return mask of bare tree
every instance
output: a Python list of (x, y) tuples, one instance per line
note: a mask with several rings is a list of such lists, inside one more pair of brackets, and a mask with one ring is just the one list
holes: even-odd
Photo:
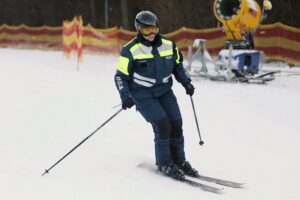
[(127, 29), (129, 29), (128, 11), (128, 6), (127, 8), (128, 1), (126, 0), (120, 0), (121, 2), (121, 18), (122, 24), (121, 22), (122, 28)]

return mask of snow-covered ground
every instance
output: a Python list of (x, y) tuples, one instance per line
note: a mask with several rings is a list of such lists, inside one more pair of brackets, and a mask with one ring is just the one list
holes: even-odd
[[(42, 177), (42, 173), (119, 109), (113, 107), (121, 102), (114, 85), (113, 78), (117, 57), (109, 56), (84, 55), (79, 71), (76, 70), (76, 62), (65, 59), (62, 52), (53, 52), (33, 50), (0, 49), (0, 189), (0, 199), (7, 200), (79, 200), (120, 199), (125, 200), (144, 199), (194, 199), (219, 200), (298, 200), (300, 195), (299, 185), (300, 175), (300, 125), (299, 121), (300, 107), (300, 75), (288, 75), (290, 71), (299, 74), (300, 70), (280, 67), (284, 72), (273, 81), (266, 85), (214, 82), (198, 78), (193, 81), (196, 88), (194, 99), (202, 136), (206, 144), (202, 147), (198, 145), (198, 138), (190, 100), (177, 82), (174, 87), (182, 111), (187, 158), (202, 174), (247, 183), (243, 189), (224, 188), (223, 194), (219, 195), (203, 191), (152, 173), (136, 166), (143, 162), (154, 163), (154, 150), (152, 129), (134, 109), (123, 111), (46, 175)], [(274, 62), (274, 69), (279, 69)]]

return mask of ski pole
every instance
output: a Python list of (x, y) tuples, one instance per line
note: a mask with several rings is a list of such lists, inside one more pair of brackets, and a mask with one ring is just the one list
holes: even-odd
[(200, 133), (200, 131), (197, 118), (194, 104), (192, 96), (190, 96), (193, 110), (194, 114), (194, 116), (196, 124), (199, 137), (200, 140), (199, 143), (201, 146), (204, 144), (204, 141), (202, 141)]
[(81, 145), (87, 140), (91, 137), (106, 124), (117, 115), (123, 110), (122, 108), (119, 110), (109, 118), (94, 131), (79, 143), (67, 153), (62, 157), (55, 163), (49, 168), (44, 170), (46, 171), (41, 175), (43, 176), (48, 173), (50, 173), (48, 172), (63, 160), (76, 149)]

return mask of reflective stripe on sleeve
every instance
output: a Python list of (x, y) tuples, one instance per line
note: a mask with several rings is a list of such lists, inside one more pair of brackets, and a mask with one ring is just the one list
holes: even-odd
[(119, 60), (117, 67), (117, 70), (121, 72), (126, 75), (130, 74), (128, 73), (128, 69), (129, 59), (125, 57), (121, 56), (120, 55)]
[(178, 47), (176, 47), (177, 56), (176, 63), (179, 64), (180, 62), (180, 57)]

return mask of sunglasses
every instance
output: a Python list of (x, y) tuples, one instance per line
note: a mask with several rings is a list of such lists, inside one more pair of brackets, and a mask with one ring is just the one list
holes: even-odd
[(140, 29), (140, 33), (141, 31), (142, 35), (147, 37), (148, 36), (152, 35), (152, 34), (156, 35), (158, 32), (159, 28), (156, 26), (153, 26), (149, 27), (141, 27)]

